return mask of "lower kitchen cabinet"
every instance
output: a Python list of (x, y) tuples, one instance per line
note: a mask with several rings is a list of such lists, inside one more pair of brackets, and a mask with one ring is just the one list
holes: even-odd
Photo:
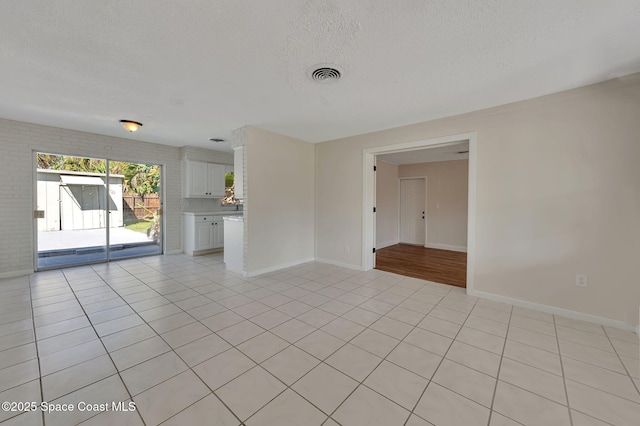
[(190, 255), (201, 254), (218, 249), (224, 248), (224, 222), (222, 216), (184, 214), (183, 217), (183, 242), (184, 252)]

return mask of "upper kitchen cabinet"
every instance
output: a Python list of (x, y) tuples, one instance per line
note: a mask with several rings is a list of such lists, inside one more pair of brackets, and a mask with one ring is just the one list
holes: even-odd
[(184, 160), (184, 198), (222, 198), (225, 194), (225, 175), (227, 166), (222, 164), (207, 163), (198, 161)]

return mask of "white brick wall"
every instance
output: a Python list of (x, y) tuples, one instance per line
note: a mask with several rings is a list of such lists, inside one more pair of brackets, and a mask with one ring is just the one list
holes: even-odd
[(249, 205), (248, 192), (249, 186), (247, 168), (247, 155), (246, 146), (248, 139), (249, 126), (246, 126), (232, 131), (231, 141), (231, 145), (234, 149), (240, 147), (246, 147), (242, 150), (243, 158), (242, 162), (243, 176), (243, 219), (244, 217), (243, 226), (243, 264), (242, 271), (244, 274), (247, 270), (246, 261), (248, 257), (248, 241), (246, 236), (248, 235), (249, 211)]
[(234, 161), (233, 152), (228, 152), (218, 151), (211, 149), (198, 148), (198, 147), (185, 146), (181, 148), (180, 147), (181, 159), (186, 160), (201, 161), (213, 163), (226, 164), (233, 165)]
[(33, 216), (35, 179), (34, 152), (41, 152), (127, 161), (153, 163), (162, 165), (164, 174), (164, 192), (165, 252), (181, 251), (181, 176), (180, 149), (175, 147), (74, 131), (8, 120), (0, 118), (0, 277), (33, 270), (34, 246)]

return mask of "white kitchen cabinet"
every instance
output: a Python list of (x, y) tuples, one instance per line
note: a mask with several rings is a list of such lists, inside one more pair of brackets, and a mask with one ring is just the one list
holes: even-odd
[(216, 217), (213, 227), (213, 233), (212, 237), (213, 241), (213, 248), (224, 248), (224, 222), (223, 217)]
[(223, 248), (224, 246), (224, 222), (222, 216), (187, 214), (183, 214), (183, 242), (184, 252), (190, 255), (195, 255)]
[(226, 165), (185, 160), (184, 165), (184, 198), (222, 198), (225, 194), (225, 179)]
[(225, 197), (225, 180), (226, 166), (221, 164), (208, 164), (208, 178), (210, 189), (209, 188), (210, 195), (217, 197)]
[(195, 222), (194, 226), (195, 230), (194, 237), (194, 245), (192, 251), (208, 250), (214, 248), (213, 235), (214, 222)]

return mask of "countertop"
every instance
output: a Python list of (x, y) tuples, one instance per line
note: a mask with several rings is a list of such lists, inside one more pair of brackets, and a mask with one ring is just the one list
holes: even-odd
[(199, 216), (215, 216), (236, 215), (242, 215), (244, 211), (236, 211), (230, 210), (232, 211), (224, 211), (192, 212), (185, 212), (181, 213), (184, 215)]
[(244, 221), (244, 217), (240, 215), (236, 215), (228, 216), (230, 215), (226, 215), (222, 217), (224, 221), (242, 222)]

